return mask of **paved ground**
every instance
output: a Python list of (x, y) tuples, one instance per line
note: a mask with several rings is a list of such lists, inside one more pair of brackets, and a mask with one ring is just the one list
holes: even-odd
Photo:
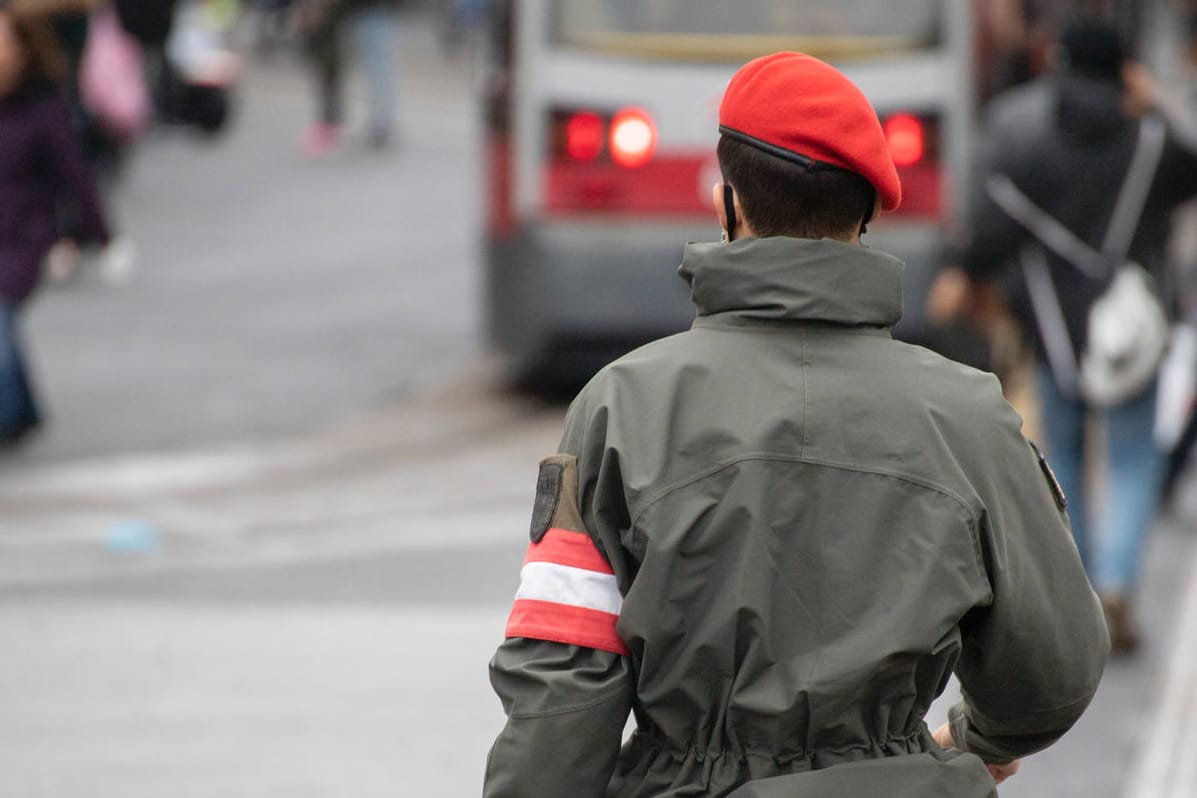
[[(486, 681), (486, 662), (498, 642), (518, 572), (538, 458), (555, 444), (561, 411), (515, 400), (497, 405), (478, 385), (456, 382), (448, 393), (439, 392), (270, 449), (251, 448), (175, 457), (165, 469), (160, 458), (113, 460), (103, 474), (54, 466), (5, 483), (0, 516), (0, 639), (15, 641), (0, 660), (0, 794), (28, 798), (82, 795), (117, 798), (173, 796), (456, 796), (476, 794), (487, 749), (503, 718)], [(152, 527), (152, 539), (119, 533), (133, 521)]]

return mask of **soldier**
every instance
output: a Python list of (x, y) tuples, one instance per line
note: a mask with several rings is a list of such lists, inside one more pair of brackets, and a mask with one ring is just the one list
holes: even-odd
[[(876, 212), (897, 208), (902, 190), (876, 115), (861, 92), (837, 70), (803, 53), (778, 53), (749, 62), (732, 78), (720, 106), (718, 155), (724, 180), (712, 194), (725, 242), (687, 244), (680, 273), (689, 282), (698, 315), (691, 330), (650, 344), (609, 365), (584, 388), (569, 409), (558, 454), (541, 462), (527, 555), (506, 634), (491, 663), (491, 678), (509, 719), (490, 752), (484, 781), (487, 798), (635, 796), (991, 796), (1024, 756), (1050, 745), (1074, 724), (1096, 691), (1110, 644), (1101, 612), (1069, 533), (1065, 498), (992, 376), (890, 338), (901, 311), (901, 261), (862, 245), (859, 237)], [(923, 717), (955, 671), (965, 696), (933, 735)], [(636, 732), (620, 746), (629, 712)]]

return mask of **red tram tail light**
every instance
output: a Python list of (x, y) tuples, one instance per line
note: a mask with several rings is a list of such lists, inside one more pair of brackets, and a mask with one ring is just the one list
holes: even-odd
[(650, 160), (655, 152), (657, 141), (657, 131), (651, 116), (640, 108), (625, 108), (617, 112), (612, 118), (609, 141), (612, 159), (619, 165), (630, 168), (642, 166)]
[(926, 153), (926, 140), (923, 122), (916, 116), (909, 114), (897, 114), (886, 119), (883, 128), (894, 164), (899, 168), (910, 167), (922, 161)]
[(947, 203), (944, 165), (941, 161), (940, 140), (940, 120), (936, 114), (903, 110), (883, 116), (882, 128), (903, 188), (902, 204), (896, 211), (897, 216), (906, 219), (940, 220), (949, 209)]
[(567, 155), (575, 161), (590, 161), (599, 157), (603, 150), (606, 124), (602, 117), (597, 113), (582, 111), (568, 116), (564, 123), (564, 148)]

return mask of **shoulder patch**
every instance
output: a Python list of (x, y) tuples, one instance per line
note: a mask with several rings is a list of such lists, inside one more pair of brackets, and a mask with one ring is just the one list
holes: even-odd
[(561, 491), (564, 466), (561, 462), (542, 462), (539, 467), (539, 471), (530, 528), (530, 537), (533, 542), (540, 542), (552, 524)]
[(1066, 510), (1068, 505), (1067, 498), (1059, 482), (1051, 468), (1045, 456), (1034, 442), (1028, 441), (1036, 457), (1040, 469), (1043, 474), (1055, 501), (1059, 509), (1062, 511)]

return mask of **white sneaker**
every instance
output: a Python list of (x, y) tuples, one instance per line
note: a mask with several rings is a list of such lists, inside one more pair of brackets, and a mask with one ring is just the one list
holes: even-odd
[(132, 277), (136, 267), (136, 245), (127, 237), (119, 236), (112, 239), (102, 251), (100, 257), (99, 272), (104, 281), (113, 285), (125, 283)]

